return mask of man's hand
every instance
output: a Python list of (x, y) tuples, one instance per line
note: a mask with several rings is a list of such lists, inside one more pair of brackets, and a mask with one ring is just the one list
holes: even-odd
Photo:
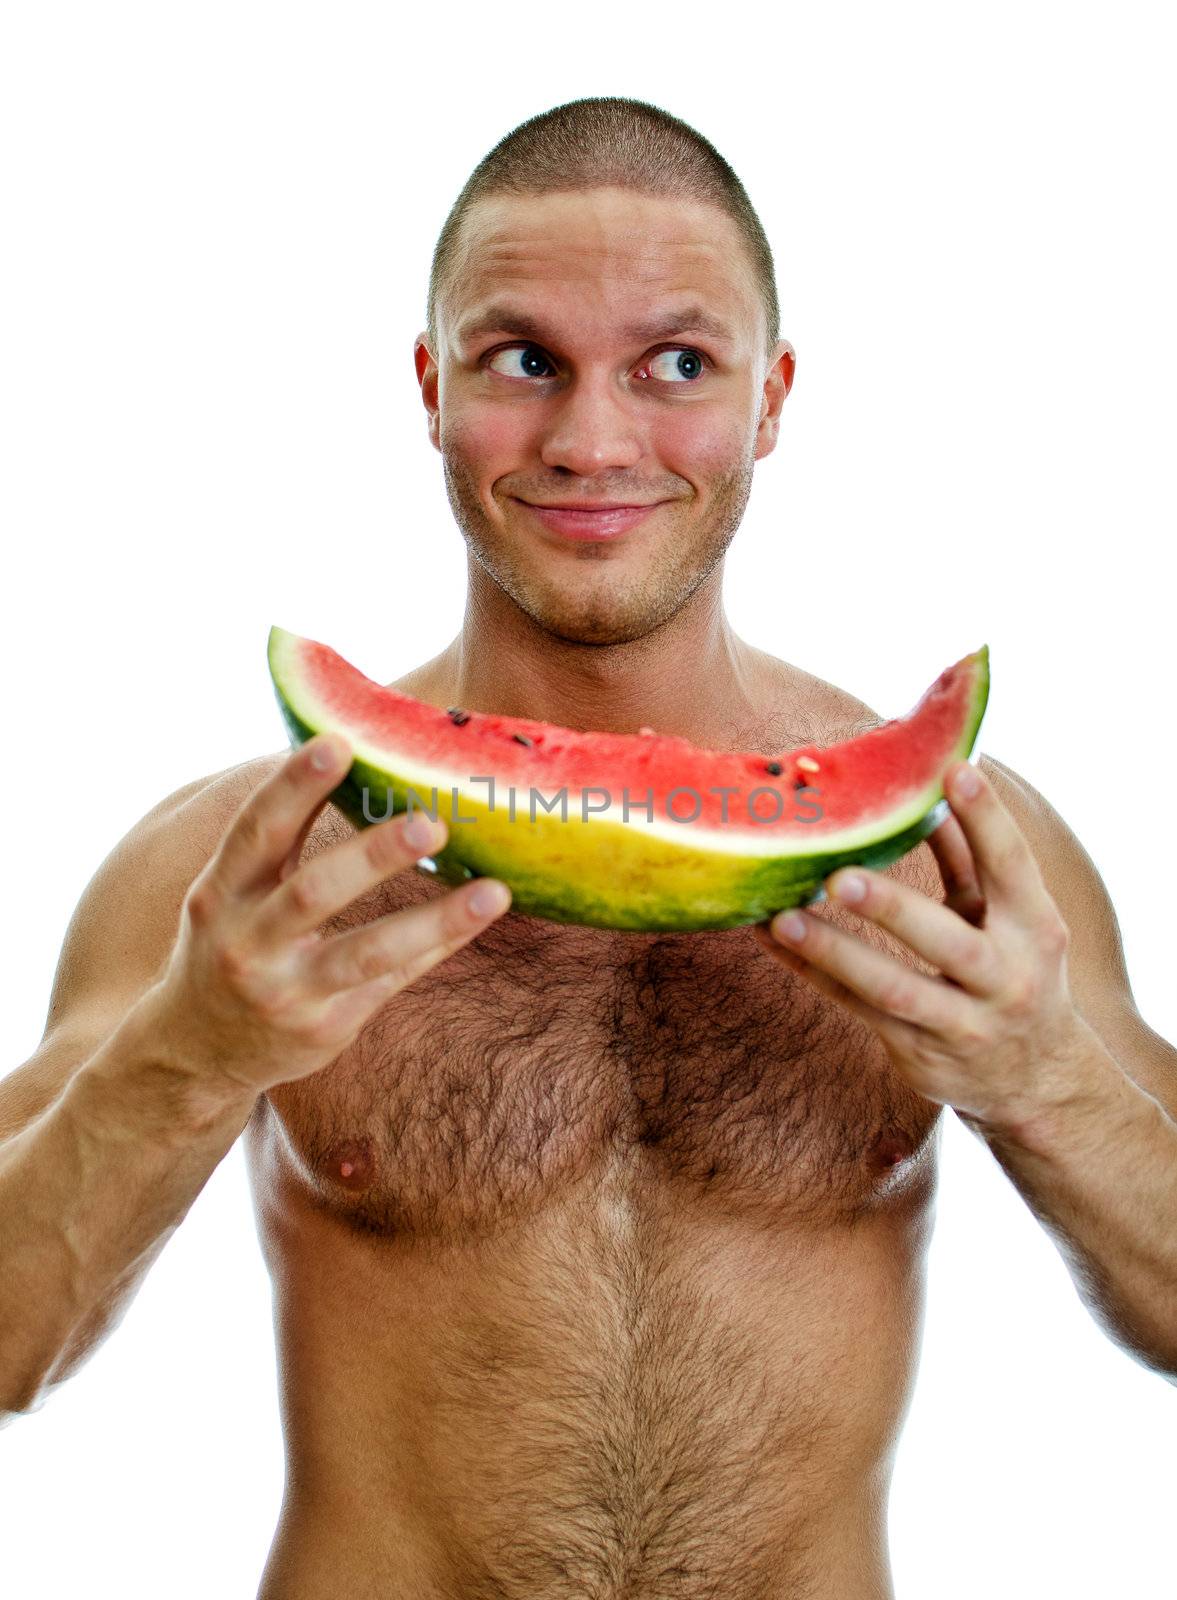
[(274, 1084), (303, 1077), (323, 1067), (345, 1048), (380, 1005), (471, 939), (509, 906), (510, 892), (497, 880), (479, 879), (420, 906), (405, 909), (326, 939), (316, 930), (365, 891), (444, 846), (447, 826), (418, 811), (410, 821), (402, 812), (299, 865), (300, 852), (319, 812), (348, 769), (352, 755), (339, 735), (323, 734), (302, 745), (242, 806), (207, 865), (192, 883), (183, 904), (178, 937), (165, 972), (145, 1001), (167, 1062), (199, 1077), (261, 1092)]
[[(952, 814), (928, 837), (945, 885), (946, 900), (942, 904), (880, 872), (845, 866), (826, 880), (827, 896), (897, 937), (940, 975), (927, 976), (813, 913), (799, 909), (755, 926), (755, 936), (764, 949), (874, 1027), (900, 1074), (921, 1094), (984, 1123), (1013, 1124), (1069, 1097), (1069, 1065), (1081, 1055), (1092, 1034), (1072, 1003), (1065, 966), (1070, 934), (1026, 840), (979, 769), (962, 761), (950, 770), (946, 787)], [(864, 884), (864, 895), (854, 898), (854, 879)]]

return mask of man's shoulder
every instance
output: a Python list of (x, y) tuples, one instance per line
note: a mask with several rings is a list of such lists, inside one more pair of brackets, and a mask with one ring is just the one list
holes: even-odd
[(183, 900), (191, 883), (215, 851), (220, 838), (243, 801), (284, 761), (285, 752), (253, 759), (194, 780), (171, 792), (149, 809), (114, 844), (83, 889), (67, 926), (51, 989), (42, 1043), (29, 1061), (6, 1076), (0, 1116), (0, 1139), (17, 1130), (52, 1101), (79, 1061), (101, 1040), (161, 973), (175, 940)]
[(278, 770), (290, 752), (280, 751), (251, 758), (239, 764), (196, 778), (169, 793), (141, 816), (115, 848), (115, 852), (124, 852), (149, 841), (165, 855), (173, 852), (178, 857), (209, 854), (231, 819), (254, 791)]
[(847, 740), (880, 725), (884, 719), (868, 705), (850, 692), (802, 668), (758, 650), (759, 663), (764, 685), (762, 693), (763, 721), (750, 743), (777, 750), (803, 744), (829, 745)]
[(104, 942), (113, 926), (136, 929), (146, 943), (173, 936), (180, 904), (191, 883), (209, 860), (236, 812), (254, 791), (284, 762), (286, 751), (260, 756), (190, 781), (162, 798), (146, 812), (114, 843), (82, 893), (71, 929), (84, 938)]

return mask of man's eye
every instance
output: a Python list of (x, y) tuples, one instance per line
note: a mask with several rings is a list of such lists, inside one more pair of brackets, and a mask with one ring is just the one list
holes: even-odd
[(493, 370), (507, 376), (529, 378), (548, 376), (551, 372), (551, 362), (541, 349), (533, 345), (519, 344), (496, 351), (489, 359), (487, 364)]
[(700, 377), (704, 369), (704, 358), (695, 350), (688, 348), (676, 348), (659, 352), (642, 368), (659, 381), (675, 382), (692, 381)]

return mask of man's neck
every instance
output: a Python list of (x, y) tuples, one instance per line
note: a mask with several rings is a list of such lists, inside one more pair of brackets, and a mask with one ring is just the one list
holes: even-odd
[(498, 603), (470, 594), (461, 631), (440, 654), (395, 682), (393, 687), (434, 705), (536, 719), (584, 730), (635, 733), (645, 725), (660, 734), (679, 734), (702, 746), (728, 747), (734, 729), (756, 724), (766, 695), (766, 657), (736, 636), (723, 611), (718, 587), (705, 582), (675, 616), (643, 638), (616, 644), (585, 644), (546, 632), (498, 590)]

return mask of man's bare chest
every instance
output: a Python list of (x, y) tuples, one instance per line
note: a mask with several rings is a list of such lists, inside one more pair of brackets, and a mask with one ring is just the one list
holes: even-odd
[[(275, 1087), (267, 1097), (283, 1128), (283, 1152), (314, 1201), (362, 1228), (392, 1235), (469, 1237), (533, 1215), (618, 1167), (766, 1227), (788, 1220), (844, 1221), (885, 1203), (901, 1186), (927, 1181), (932, 1131), (940, 1108), (903, 1084), (871, 1029), (762, 952), (746, 928), (679, 935), (644, 935), (563, 926), (510, 913), (401, 992), (331, 1066), (303, 1081)], [(328, 934), (449, 891), (412, 870), (355, 905), (323, 930)], [(334, 822), (312, 841), (311, 854), (342, 837)], [(907, 871), (929, 891), (927, 863), (912, 859)]]

